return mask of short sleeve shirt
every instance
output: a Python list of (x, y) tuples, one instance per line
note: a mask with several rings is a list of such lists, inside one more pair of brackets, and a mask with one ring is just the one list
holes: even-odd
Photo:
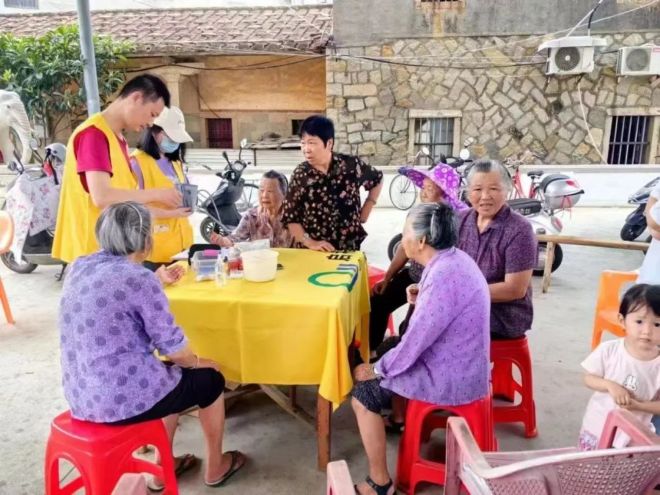
[[(113, 174), (110, 156), (109, 144), (105, 135), (101, 130), (94, 126), (90, 126), (77, 134), (74, 140), (74, 153), (76, 157), (77, 165), (77, 171), (84, 189), (88, 191), (87, 182), (85, 172), (106, 172), (112, 176)], [(120, 146), (128, 164), (129, 160), (128, 146), (126, 141), (123, 137), (118, 135)]]
[[(531, 225), (523, 216), (511, 210), (508, 205), (504, 205), (484, 231), (480, 233), (477, 224), (477, 211), (470, 209), (459, 213), (459, 239), (457, 247), (470, 255), (476, 262), (489, 284), (504, 282), (506, 274), (522, 272), (536, 268), (538, 252), (537, 240)], [(507, 338), (515, 338), (523, 336), (525, 332), (531, 328), (533, 317), (532, 291), (531, 283), (523, 298), (509, 302), (491, 303), (491, 333)]]
[[(652, 238), (650, 246), (646, 254), (639, 273), (638, 283), (660, 284), (660, 240)], [(650, 210), (649, 214), (655, 222), (660, 223), (660, 180), (651, 192), (650, 196), (658, 200)]]
[[(640, 401), (660, 400), (660, 356), (648, 361), (644, 361), (634, 358), (625, 348), (624, 339), (620, 338), (602, 343), (581, 363), (582, 368), (588, 373), (601, 377), (619, 384), (629, 390)], [(581, 429), (598, 438), (602, 431), (608, 413), (618, 407), (610, 395), (604, 392), (594, 392), (586, 408)], [(651, 422), (652, 414), (638, 411), (630, 411), (651, 429), (654, 429)], [(626, 444), (625, 438), (615, 440), (615, 446), (622, 447)]]
[(292, 223), (301, 224), (306, 233), (313, 239), (330, 242), (337, 250), (344, 251), (359, 250), (362, 242), (367, 234), (360, 221), (361, 205), (360, 190), (362, 186), (368, 191), (379, 185), (384, 174), (371, 166), (366, 164), (357, 157), (339, 154), (334, 154), (327, 174), (318, 171), (307, 162), (300, 164), (294, 171), (283, 211), (283, 222), (285, 226)]

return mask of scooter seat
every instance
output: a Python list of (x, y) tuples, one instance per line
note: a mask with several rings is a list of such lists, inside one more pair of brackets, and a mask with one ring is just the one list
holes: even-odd
[(538, 169), (534, 169), (536, 170), (531, 170), (527, 172), (527, 176), (530, 177), (539, 177), (543, 175), (543, 171)]

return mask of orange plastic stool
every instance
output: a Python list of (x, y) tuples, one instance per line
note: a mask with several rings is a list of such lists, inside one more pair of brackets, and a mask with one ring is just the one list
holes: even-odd
[(407, 406), (404, 431), (400, 441), (397, 465), (397, 487), (410, 495), (414, 495), (417, 483), (424, 481), (443, 486), (445, 482), (445, 463), (427, 460), (420, 456), (421, 441), (428, 438), (432, 430), (446, 427), (447, 416), (431, 416), (434, 412), (445, 411), (464, 418), (468, 424), (477, 442), (482, 449), (488, 451), (495, 450), (497, 443), (494, 435), (492, 409), (492, 399), (490, 395), (471, 403), (455, 406), (437, 405), (415, 400), (409, 400)]
[[(10, 215), (5, 211), (0, 211), (0, 255), (8, 252), (13, 241), (14, 231), (14, 224)], [(6, 293), (1, 278), (0, 280), (0, 302), (2, 305), (6, 319), (9, 324), (14, 324), (15, 322), (13, 318)]]
[[(376, 284), (384, 279), (385, 271), (376, 267), (369, 265), (368, 268), (368, 272), (369, 288), (372, 289)], [(388, 322), (388, 329), (390, 336), (394, 336), (394, 325), (392, 316), (390, 315)]]
[(607, 331), (618, 337), (624, 337), (625, 333), (624, 329), (620, 324), (618, 320), (620, 293), (623, 287), (627, 283), (634, 283), (638, 276), (636, 273), (607, 270), (602, 272), (600, 279), (598, 297), (596, 307), (591, 346), (592, 350), (596, 348), (601, 342), (603, 332)]
[[(525, 437), (530, 438), (537, 436), (535, 405), (533, 393), (532, 366), (527, 337), (505, 340), (491, 340), (491, 346), (492, 378), (493, 395), (502, 397), (513, 403), (516, 391), (520, 394), (521, 400), (519, 404), (510, 406), (498, 405), (493, 405), (494, 423), (523, 422), (525, 427)], [(521, 377), (521, 384), (513, 378), (513, 364), (519, 369)]]
[[(168, 437), (162, 421), (156, 420), (125, 426), (115, 426), (75, 420), (68, 411), (59, 415), (53, 420), (46, 450), (45, 469), (45, 495), (59, 495), (72, 494), (84, 487), (86, 495), (110, 495), (124, 473), (149, 473), (162, 479), (165, 484), (165, 493), (169, 495), (178, 495), (178, 491), (172, 454)], [(64, 459), (73, 464), (81, 475), (60, 487), (59, 459)], [(144, 445), (152, 445), (159, 451), (162, 465), (134, 457), (135, 450)]]

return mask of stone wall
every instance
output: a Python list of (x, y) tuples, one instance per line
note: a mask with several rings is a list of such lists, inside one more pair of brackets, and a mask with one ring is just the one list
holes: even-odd
[[(501, 159), (529, 148), (542, 157), (543, 163), (601, 163), (601, 158), (588, 139), (579, 103), (578, 76), (546, 77), (544, 65), (510, 66), (517, 63), (544, 60), (544, 56), (534, 57), (539, 40), (510, 44), (525, 38), (511, 37), (445, 37), (426, 39), (404, 39), (372, 46), (337, 49), (338, 57), (327, 60), (327, 115), (336, 122), (338, 151), (357, 152), (379, 165), (402, 164), (410, 159), (409, 129), (411, 114), (446, 111), (448, 115), (461, 115), (454, 132), (460, 131), (456, 144), (471, 136), (476, 142), (470, 149), (475, 156), (488, 156)], [(587, 119), (598, 148), (603, 151), (609, 119), (608, 113), (625, 110), (634, 114), (660, 110), (660, 84), (648, 77), (615, 77), (616, 53), (612, 52), (621, 46), (635, 46), (650, 42), (660, 43), (660, 33), (634, 33), (628, 34), (604, 35), (608, 43), (606, 53), (596, 54), (596, 69), (580, 81)], [(649, 162), (660, 161), (660, 150), (657, 145), (649, 153)], [(378, 57), (396, 63), (412, 64), (407, 66), (350, 57)], [(414, 64), (445, 66), (441, 68), (415, 67)], [(474, 51), (487, 46), (492, 47), (481, 51)]]

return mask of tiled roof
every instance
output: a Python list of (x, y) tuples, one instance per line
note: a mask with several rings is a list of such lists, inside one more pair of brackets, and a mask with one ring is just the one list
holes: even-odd
[[(300, 53), (322, 53), (332, 32), (332, 6), (301, 7), (206, 8), (97, 11), (92, 12), (93, 33), (111, 36), (115, 39), (130, 40), (137, 44), (137, 54), (169, 55), (218, 54), (242, 51)], [(9, 32), (21, 36), (32, 36), (42, 34), (61, 25), (77, 23), (77, 14), (73, 12), (45, 13), (0, 15), (0, 32)]]

